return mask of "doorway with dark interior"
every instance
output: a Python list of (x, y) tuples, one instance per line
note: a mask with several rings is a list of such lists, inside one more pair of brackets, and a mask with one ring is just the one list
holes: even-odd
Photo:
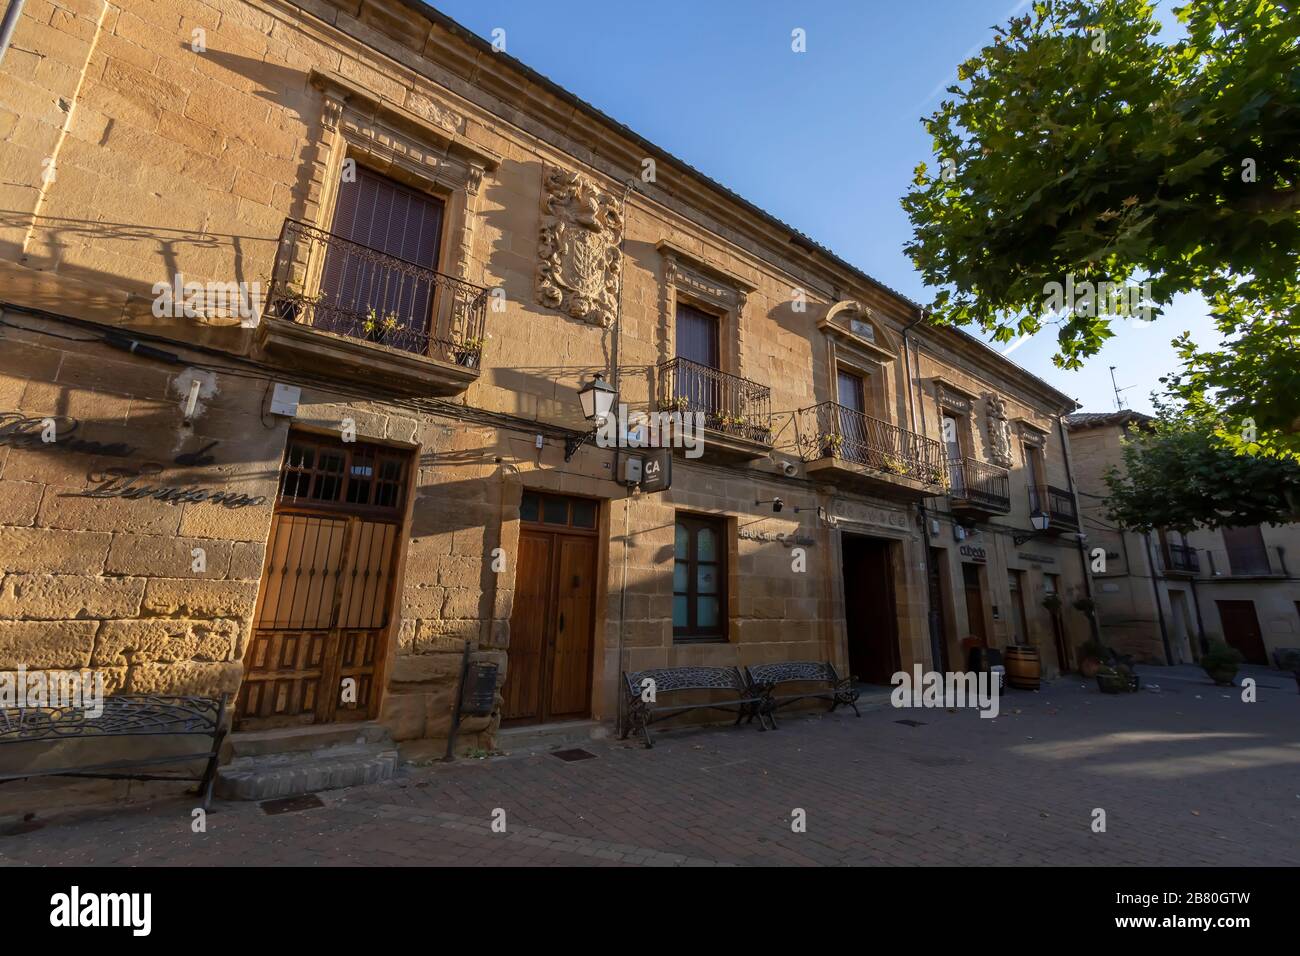
[(896, 544), (888, 540), (846, 533), (842, 537), (845, 616), (850, 674), (860, 681), (871, 684), (888, 685), (900, 666), (894, 573)]

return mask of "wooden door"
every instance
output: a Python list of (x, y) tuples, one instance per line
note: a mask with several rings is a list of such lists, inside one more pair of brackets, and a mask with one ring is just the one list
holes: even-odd
[(373, 717), (378, 713), (378, 686), (395, 590), (405, 484), (406, 455), (392, 449), (291, 434), (285, 458), (251, 636), (235, 716), (237, 730)]
[(979, 566), (963, 561), (962, 566), (966, 608), (968, 636), (977, 638), (982, 646), (987, 646), (987, 636), (984, 619), (982, 577)]
[(1217, 600), (1216, 602), (1222, 624), (1226, 643), (1240, 651), (1247, 663), (1266, 665), (1268, 661), (1262, 633), (1253, 602), (1248, 600)]
[(595, 594), (596, 538), (592, 537), (560, 535), (555, 539), (556, 567), (555, 593), (556, 627), (548, 669), (548, 694), (546, 718), (580, 718), (589, 715), (592, 666), (592, 643)]
[(946, 560), (946, 552), (936, 548), (929, 548), (928, 577), (929, 620), (932, 646), (935, 652), (938, 669), (945, 672), (949, 669), (949, 653), (947, 643), (947, 629), (941, 575), (942, 562)]
[(585, 718), (590, 712), (598, 540), (595, 534), (595, 503), (587, 500), (527, 492), (525, 498), (516, 573), (515, 598), (512, 613), (502, 719), (513, 724), (541, 723), (552, 720)]
[(867, 683), (887, 685), (900, 667), (896, 624), (893, 567), (890, 542), (853, 535), (845, 535), (843, 564), (846, 625), (851, 676)]

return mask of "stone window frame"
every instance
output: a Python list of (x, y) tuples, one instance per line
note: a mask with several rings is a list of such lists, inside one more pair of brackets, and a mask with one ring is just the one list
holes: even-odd
[(975, 407), (978, 400), (978, 395), (940, 377), (936, 377), (933, 381), (936, 405), (940, 430), (940, 441), (947, 455), (947, 448), (942, 435), (942, 421), (946, 412), (960, 420), (959, 444), (965, 457), (980, 460), (976, 452), (977, 439), (979, 435), (979, 429), (976, 422)]
[(747, 299), (757, 288), (745, 280), (718, 267), (707, 264), (697, 256), (666, 239), (655, 244), (663, 263), (663, 295), (660, 336), (662, 361), (667, 362), (676, 357), (675, 338), (677, 305), (679, 301), (719, 317), (719, 357), (720, 371), (744, 378), (744, 311)]
[[(828, 380), (833, 401), (840, 405), (838, 386), (838, 371), (842, 367), (864, 379), (864, 391), (873, 399), (873, 411), (885, 422), (894, 423), (888, 369), (898, 354), (892, 334), (883, 327), (872, 311), (855, 300), (847, 299), (833, 303), (816, 325), (824, 340), (827, 363)], [(871, 327), (874, 337), (869, 339), (854, 332), (851, 323), (854, 315)]]
[(388, 101), (337, 74), (311, 70), (308, 82), (322, 94), (321, 134), (312, 172), (312, 186), (303, 211), (303, 220), (327, 233), (332, 225), (346, 160), (440, 199), (445, 206), (436, 271), (472, 283), (477, 277), (470, 276), (474, 228), (478, 218), (483, 177), (500, 166), (500, 157), (464, 139), (465, 117), (451, 107), (425, 94), (421, 95), (436, 123)]

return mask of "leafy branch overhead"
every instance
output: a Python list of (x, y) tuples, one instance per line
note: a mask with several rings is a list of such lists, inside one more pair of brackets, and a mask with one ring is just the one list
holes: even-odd
[(935, 320), (979, 326), (1003, 341), (1059, 321), (1057, 366), (1076, 369), (1116, 333), (1117, 310), (1067, 306), (1058, 317), (1046, 304), (1051, 283), (1146, 283), (1153, 315), (1180, 293), (1197, 291), (1207, 298), (1226, 341), (1221, 351), (1203, 351), (1180, 339), (1184, 369), (1165, 383), (1174, 393), (1194, 402), (1211, 399), (1232, 426), (1252, 418), (1262, 446), (1300, 452), (1300, 360), (1296, 359), (1300, 321), (1300, 189), (1300, 3), (1295, 0), (1192, 0), (1176, 10), (1187, 36), (1165, 43), (1151, 4), (1142, 0), (1038, 0), (1030, 12), (994, 29), (993, 42), (958, 68), (959, 82), (926, 123), (939, 168), (920, 167), (903, 204), (915, 229), (907, 250), (928, 284), (940, 289), (933, 304)]
[(1146, 530), (1163, 527), (1187, 532), (1197, 527), (1240, 527), (1291, 522), (1300, 516), (1300, 462), (1253, 448), (1242, 454), (1219, 438), (1220, 424), (1208, 408), (1174, 410), (1166, 405), (1148, 427), (1132, 433), (1123, 445), (1123, 468), (1112, 468), (1106, 476), (1109, 493), (1107, 503), (1108, 517), (1122, 528)]

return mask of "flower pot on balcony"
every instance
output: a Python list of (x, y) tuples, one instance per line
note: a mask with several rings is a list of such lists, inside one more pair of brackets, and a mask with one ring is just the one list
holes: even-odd
[(479, 360), (479, 352), (457, 351), (454, 356), (457, 365), (468, 368), (477, 368)]

